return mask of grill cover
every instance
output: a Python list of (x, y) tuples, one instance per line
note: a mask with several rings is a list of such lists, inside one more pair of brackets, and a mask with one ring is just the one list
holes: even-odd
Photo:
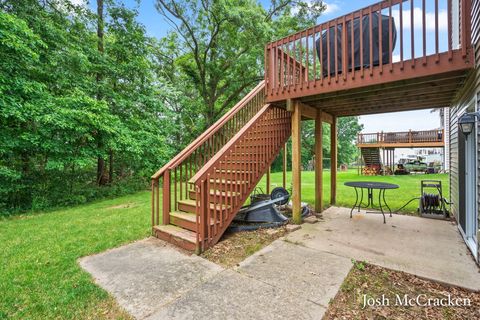
[[(353, 20), (354, 36), (354, 65), (355, 69), (360, 69), (361, 65), (360, 56), (360, 31), (363, 35), (363, 67), (367, 69), (370, 65), (370, 23), (372, 27), (372, 33), (373, 65), (377, 67), (380, 63), (380, 46), (379, 37), (380, 13), (376, 12), (371, 14), (371, 21), (369, 15), (363, 16), (362, 21), (362, 30), (360, 30), (360, 17)], [(322, 63), (322, 70), (323, 76), (331, 75), (335, 74), (335, 27), (332, 27), (328, 30), (324, 31), (321, 38), (316, 41), (316, 48), (319, 59)], [(396, 42), (396, 31), (395, 22), (392, 16), (392, 40), (393, 48), (389, 49), (389, 16), (381, 15), (382, 31), (381, 37), (382, 39), (382, 64), (386, 64), (390, 63), (390, 51), (394, 50)], [(342, 34), (343, 24), (337, 25), (337, 52), (336, 57), (338, 73), (342, 73)], [(348, 68), (349, 72), (352, 70), (351, 35), (351, 21), (346, 23)], [(327, 31), (329, 34), (330, 50), (330, 70), (328, 70), (328, 62)], [(322, 56), (320, 53), (320, 41), (322, 41)]]

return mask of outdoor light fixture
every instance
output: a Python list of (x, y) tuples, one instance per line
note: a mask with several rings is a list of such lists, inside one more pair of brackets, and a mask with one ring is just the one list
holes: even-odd
[(473, 131), (473, 127), (477, 118), (480, 119), (480, 111), (472, 113), (466, 113), (460, 117), (458, 123), (462, 132), (465, 136), (466, 138)]

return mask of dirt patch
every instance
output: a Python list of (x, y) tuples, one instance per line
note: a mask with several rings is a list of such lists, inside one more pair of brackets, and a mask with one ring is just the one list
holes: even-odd
[(138, 205), (135, 203), (126, 203), (122, 204), (113, 206), (107, 207), (107, 209), (123, 209), (136, 207)]
[(253, 231), (246, 231), (226, 234), (220, 242), (219, 242), (213, 247), (204, 252), (201, 256), (224, 267), (229, 268), (237, 265), (246, 258), (269, 244), (275, 240), (283, 236), (288, 232), (286, 226), (273, 229), (260, 229)]
[(134, 318), (118, 305), (118, 304), (113, 297), (109, 297), (108, 299), (97, 304), (94, 309), (86, 310), (86, 314), (81, 315), (82, 318), (87, 319), (96, 319), (115, 320), (113, 319), (120, 320), (134, 320)]
[[(331, 302), (324, 319), (480, 319), (480, 294), (456, 287), (447, 286), (431, 281), (421, 279), (413, 275), (376, 266), (361, 262), (354, 262), (354, 266), (345, 280), (336, 296)], [(452, 303), (460, 305), (449, 305), (449, 296)], [(412, 299), (405, 303), (405, 297)], [(364, 307), (366, 300), (371, 302)], [(372, 299), (378, 299), (374, 303)]]

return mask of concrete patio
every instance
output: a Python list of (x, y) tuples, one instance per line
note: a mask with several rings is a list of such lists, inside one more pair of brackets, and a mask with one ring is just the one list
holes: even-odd
[(332, 207), (324, 212), (323, 222), (311, 225), (304, 224), (300, 230), (287, 236), (288, 241), (299, 244), (312, 249), (358, 260), (362, 260), (391, 269), (402, 271), (426, 278), (480, 292), (480, 276), (479, 269), (462, 239), (457, 227), (453, 222), (402, 215), (387, 216), (385, 225), (381, 214), (359, 212), (354, 211), (352, 220), (350, 217), (350, 209), (336, 207)]
[(350, 259), (363, 260), (389, 268), (403, 271), (434, 280), (475, 290), (480, 290), (480, 277), (479, 270), (461, 239), (456, 227), (450, 222), (395, 215), (384, 224), (381, 215), (358, 213), (350, 220), (349, 209), (333, 207), (325, 211), (321, 222), (314, 224), (304, 224), (302, 228), (276, 241), (248, 258), (233, 269), (225, 269), (200, 257), (188, 255), (158, 239), (150, 238), (80, 260), (80, 265), (94, 277), (96, 283), (111, 293), (123, 307), (137, 319), (321, 319), (353, 264)]

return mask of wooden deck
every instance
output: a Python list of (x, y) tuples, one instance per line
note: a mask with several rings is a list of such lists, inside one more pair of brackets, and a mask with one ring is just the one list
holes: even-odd
[(444, 147), (445, 143), (444, 136), (444, 130), (411, 131), (403, 132), (388, 132), (368, 133), (358, 134), (357, 139), (357, 147), (362, 148), (415, 148)]
[[(292, 172), (292, 216), (295, 223), (301, 223), (301, 121), (306, 118), (315, 120), (315, 211), (322, 212), (323, 174), (322, 150), (323, 122), (330, 123), (331, 168), (337, 168), (337, 117), (448, 106), (460, 89), (474, 64), (470, 33), (470, 19), (461, 18), (470, 16), (472, 0), (459, 0), (459, 10), (452, 10), (452, 0), (390, 0), (383, 1), (268, 44), (265, 49), (265, 79), (220, 119), (152, 176), (152, 231), (154, 235), (189, 250), (200, 252), (215, 245), (264, 174), (268, 178), (271, 164), (283, 148), (283, 185), (286, 185), (287, 141), (291, 136)], [(385, 133), (361, 136), (360, 144), (370, 148), (379, 148), (423, 146), (443, 146), (443, 133)], [(336, 204), (336, 170), (330, 170), (330, 205)], [(458, 38), (454, 39), (453, 21), (459, 22)], [(414, 22), (407, 27), (403, 24), (406, 16)], [(459, 21), (453, 18), (453, 12), (459, 12)]]
[[(451, 0), (420, 1), (392, 0), (381, 2), (270, 43), (266, 47), (266, 70), (265, 74), (267, 101), (283, 105), (287, 99), (297, 99), (306, 104), (336, 116), (360, 115), (450, 106), (453, 99), (462, 86), (469, 72), (474, 66), (473, 51), (470, 44), (470, 19), (461, 19), (459, 39), (453, 39)], [(377, 16), (386, 19), (388, 23), (378, 23), (378, 30), (370, 26), (366, 32), (356, 32), (353, 26), (375, 20)], [(461, 0), (460, 17), (468, 17), (471, 9), (471, 0)], [(448, 22), (448, 30), (440, 29), (439, 20), (442, 12), (447, 12)], [(411, 5), (421, 10), (423, 19), (414, 18)], [(331, 44), (330, 35), (339, 40)], [(388, 46), (381, 43), (388, 36)], [(354, 46), (355, 42), (360, 43), (360, 48)], [(413, 25), (407, 24), (413, 20)], [(374, 53), (378, 56), (376, 61)]]

